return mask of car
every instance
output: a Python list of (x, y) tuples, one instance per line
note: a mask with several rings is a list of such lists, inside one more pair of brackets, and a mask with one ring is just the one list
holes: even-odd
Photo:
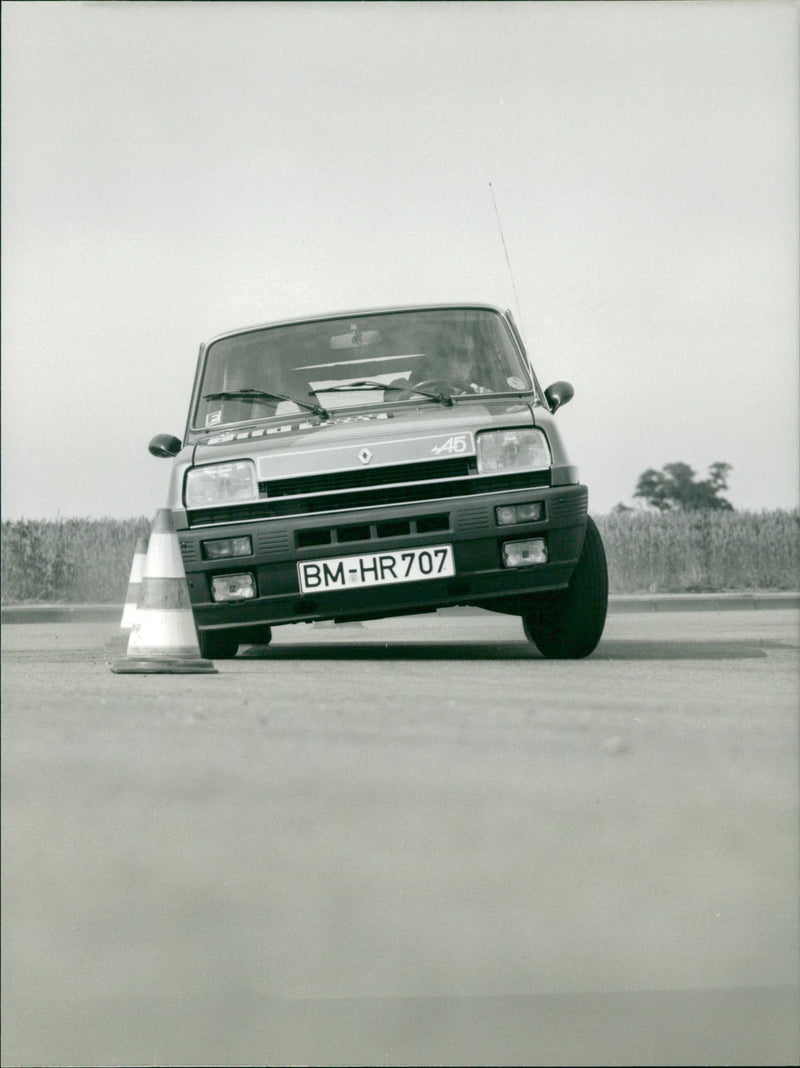
[(232, 658), (241, 644), (268, 644), (273, 626), (316, 621), (353, 622), (469, 605), (520, 617), (526, 638), (547, 658), (582, 658), (594, 651), (604, 628), (608, 594), (607, 566), (600, 534), (587, 510), (588, 492), (568, 458), (553, 416), (574, 394), (568, 381), (541, 389), (512, 314), (485, 303), (389, 307), (286, 320), (226, 332), (201, 345), (183, 440), (161, 433), (150, 442), (151, 454), (172, 459), (169, 498), (203, 657)]

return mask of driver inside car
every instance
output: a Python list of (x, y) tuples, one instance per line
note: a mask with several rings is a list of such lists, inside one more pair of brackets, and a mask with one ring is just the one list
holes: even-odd
[(451, 343), (442, 349), (436, 364), (435, 377), (448, 384), (452, 383), (460, 393), (485, 393), (491, 391), (476, 381), (479, 376), (476, 371), (475, 348), (473, 339), (468, 336), (463, 343)]
[[(475, 347), (474, 339), (467, 334), (463, 342), (444, 341), (439, 347), (436, 355), (426, 357), (411, 373), (407, 381), (408, 386), (421, 385), (424, 389), (426, 384), (440, 388), (452, 394), (479, 393), (488, 393), (492, 390), (476, 380), (479, 376), (476, 370)], [(407, 384), (402, 378), (392, 383), (392, 387), (399, 387)], [(387, 399), (391, 399), (391, 394), (387, 392)]]

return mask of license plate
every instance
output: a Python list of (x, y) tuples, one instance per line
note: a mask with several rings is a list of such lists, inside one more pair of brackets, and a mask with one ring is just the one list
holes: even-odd
[(354, 588), (433, 579), (453, 576), (455, 572), (452, 545), (442, 545), (429, 548), (420, 548), (347, 556), (300, 562), (297, 566), (301, 591), (305, 593)]

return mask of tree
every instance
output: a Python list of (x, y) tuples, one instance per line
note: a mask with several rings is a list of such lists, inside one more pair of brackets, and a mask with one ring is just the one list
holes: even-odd
[(662, 512), (679, 510), (692, 511), (706, 509), (733, 510), (732, 504), (719, 494), (728, 488), (727, 479), (732, 468), (730, 464), (717, 462), (710, 465), (707, 480), (696, 481), (696, 473), (685, 463), (665, 464), (660, 472), (649, 468), (640, 476), (633, 496), (644, 499), (648, 505)]

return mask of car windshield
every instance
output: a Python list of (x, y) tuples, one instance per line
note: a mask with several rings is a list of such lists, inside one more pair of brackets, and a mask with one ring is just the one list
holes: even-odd
[(459, 307), (399, 311), (303, 322), (250, 330), (222, 338), (209, 346), (194, 417), (196, 430), (256, 419), (312, 412), (323, 418), (339, 409), (389, 404), (449, 403), (477, 395), (518, 393), (532, 390), (530, 375), (502, 316), (488, 308)]

